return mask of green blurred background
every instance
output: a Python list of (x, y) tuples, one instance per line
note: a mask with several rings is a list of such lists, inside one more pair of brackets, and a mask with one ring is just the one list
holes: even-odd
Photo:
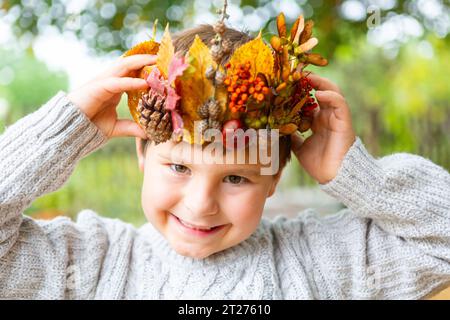
[[(300, 13), (315, 21), (314, 35), (321, 41), (315, 50), (330, 60), (329, 66), (321, 69), (308, 68), (339, 83), (352, 110), (355, 130), (375, 157), (394, 152), (411, 152), (427, 157), (448, 170), (450, 166), (450, 87), (449, 83), (450, 61), (450, 4), (446, 1), (349, 0), (345, 1), (238, 0), (229, 2), (230, 26), (256, 34), (261, 28), (266, 39), (276, 32), (274, 18), (282, 10), (291, 24)], [(133, 45), (149, 38), (154, 19), (159, 18), (157, 39), (168, 21), (172, 32), (203, 23), (214, 23), (216, 10), (221, 7), (223, 1), (164, 1), (160, 0), (82, 1), (0, 1), (0, 132), (23, 116), (37, 109), (59, 90), (68, 91), (88, 80)], [(144, 222), (140, 201), (142, 177), (137, 166), (134, 139), (121, 138), (110, 141), (108, 145), (81, 161), (67, 184), (56, 192), (37, 199), (26, 213), (41, 218), (49, 218), (59, 214), (64, 214), (74, 217), (80, 209), (91, 208), (105, 216), (116, 217), (137, 225)], [(315, 186), (294, 160), (287, 168), (280, 187), (281, 191), (301, 186)], [(120, 116), (129, 118), (125, 94), (118, 109)]]

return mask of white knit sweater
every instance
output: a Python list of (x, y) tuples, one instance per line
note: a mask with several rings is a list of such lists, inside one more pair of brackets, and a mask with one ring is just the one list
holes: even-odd
[(121, 221), (101, 217), (90, 210), (81, 211), (76, 223), (67, 218), (57, 218), (51, 221), (37, 221), (23, 215), (24, 210), (38, 197), (58, 189), (66, 182), (80, 159), (104, 145), (107, 139), (83, 113), (68, 101), (64, 92), (60, 92), (45, 105), (8, 128), (0, 137), (0, 298), (74, 299), (165, 299), (169, 298), (298, 299), (411, 299), (422, 298), (450, 283), (450, 175), (446, 170), (421, 157), (408, 154), (396, 154), (377, 159), (368, 154), (359, 137), (349, 151), (335, 179), (320, 187), (349, 208), (324, 218), (309, 209), (292, 219), (279, 217), (272, 221), (263, 219), (259, 227), (250, 238), (236, 246), (201, 260), (184, 257), (177, 254), (149, 223), (138, 229)]

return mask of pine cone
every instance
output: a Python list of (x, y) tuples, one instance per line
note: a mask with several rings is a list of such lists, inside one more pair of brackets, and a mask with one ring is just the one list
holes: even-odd
[(225, 54), (230, 53), (232, 48), (232, 42), (228, 39), (223, 39), (222, 42), (222, 50), (223, 50)]
[(226, 77), (226, 76), (223, 72), (219, 71), (218, 70), (215, 74), (215, 82), (217, 85), (221, 85), (223, 84)]
[(221, 108), (219, 104), (216, 100), (213, 99), (208, 102), (208, 110), (209, 118), (213, 120), (219, 120), (222, 112)]
[(207, 102), (201, 106), (198, 110), (198, 112), (199, 116), (203, 119), (207, 119), (209, 116), (209, 103)]
[(206, 71), (205, 74), (206, 78), (212, 80), (216, 75), (216, 70), (211, 66), (209, 66)]
[(224, 53), (220, 44), (215, 44), (211, 46), (211, 49), (210, 49), (213, 60), (218, 63), (219, 62), (221, 61), (224, 55)]
[(204, 120), (199, 120), (195, 122), (195, 129), (199, 134), (203, 135), (205, 131), (209, 128), (208, 121), (207, 119), (202, 119)]
[(216, 120), (214, 120), (210, 118), (209, 121), (209, 128), (220, 130), (222, 129), (222, 126), (220, 121)]
[(170, 112), (164, 109), (165, 99), (166, 98), (156, 93), (151, 89), (148, 93), (144, 94), (139, 101), (137, 109), (140, 115), (139, 118), (139, 122), (143, 128), (150, 140), (154, 141), (157, 144), (164, 142), (170, 139), (172, 135), (172, 125)]

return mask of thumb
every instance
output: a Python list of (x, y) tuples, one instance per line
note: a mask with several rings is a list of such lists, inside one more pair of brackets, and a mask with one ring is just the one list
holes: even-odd
[(144, 139), (148, 139), (145, 133), (141, 127), (135, 122), (133, 120), (125, 119), (121, 119), (116, 122), (113, 131), (111, 135), (112, 138), (117, 137), (139, 137)]
[(300, 149), (304, 141), (304, 140), (297, 131), (292, 134), (291, 135), (291, 149), (297, 158), (299, 158), (299, 155)]

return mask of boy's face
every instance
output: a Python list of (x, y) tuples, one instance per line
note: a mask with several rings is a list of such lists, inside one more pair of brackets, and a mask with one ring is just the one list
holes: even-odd
[(276, 175), (260, 175), (261, 164), (228, 164), (213, 164), (214, 156), (203, 151), (201, 147), (195, 147), (185, 142), (176, 143), (171, 141), (156, 145), (152, 144), (148, 146), (145, 155), (137, 138), (136, 143), (140, 169), (144, 174), (142, 194), (142, 206), (147, 219), (168, 241), (174, 250), (182, 255), (197, 258), (203, 258), (236, 245), (249, 237), (255, 230), (260, 222), (266, 198), (272, 195), (281, 175), (281, 171)]

